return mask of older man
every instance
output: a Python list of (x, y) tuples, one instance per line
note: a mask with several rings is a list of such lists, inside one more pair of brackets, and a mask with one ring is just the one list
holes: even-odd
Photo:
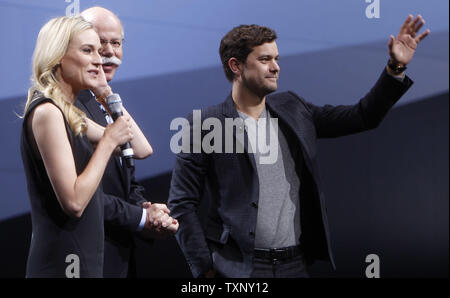
[[(134, 262), (134, 248), (133, 233), (138, 232), (142, 235), (149, 237), (159, 237), (174, 233), (178, 227), (177, 222), (168, 216), (169, 210), (164, 204), (152, 204), (143, 197), (144, 188), (136, 182), (134, 174), (134, 167), (128, 167), (120, 157), (112, 157), (109, 162), (104, 174), (102, 181), (105, 198), (105, 239), (103, 277), (136, 277)], [(93, 24), (99, 36), (102, 47), (100, 53), (103, 60), (103, 68), (107, 82), (112, 80), (117, 69), (121, 63), (123, 52), (123, 27), (117, 16), (109, 10), (99, 7), (92, 7), (82, 12), (81, 16)], [(87, 116), (101, 125), (105, 126), (112, 122), (103, 105), (99, 103), (93, 93), (88, 89), (79, 94), (76, 105), (85, 112)], [(133, 135), (143, 134), (136, 123), (132, 120)], [(129, 113), (123, 108), (124, 115)]]

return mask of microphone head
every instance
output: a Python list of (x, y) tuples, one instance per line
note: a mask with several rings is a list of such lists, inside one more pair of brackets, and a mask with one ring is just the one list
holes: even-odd
[(107, 96), (106, 100), (110, 111), (112, 116), (113, 116), (114, 120), (118, 117), (122, 115), (123, 115), (122, 108), (122, 102), (120, 97), (119, 94), (118, 94), (115, 93), (108, 96)]

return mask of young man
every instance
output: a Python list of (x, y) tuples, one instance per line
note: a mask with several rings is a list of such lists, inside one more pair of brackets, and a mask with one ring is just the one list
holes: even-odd
[[(376, 128), (389, 110), (413, 83), (404, 73), (405, 68), (412, 58), (418, 44), (430, 31), (417, 35), (424, 22), (421, 17), (409, 16), (402, 26), (398, 37), (391, 36), (388, 45), (390, 60), (374, 87), (354, 106), (329, 106), (319, 107), (311, 104), (291, 91), (268, 95), (277, 90), (277, 82), (280, 72), (275, 32), (268, 28), (255, 25), (244, 25), (234, 28), (223, 37), (220, 47), (220, 54), (226, 77), (232, 84), (232, 91), (224, 103), (201, 111), (201, 118), (218, 118), (224, 129), (224, 136), (228, 128), (226, 119), (237, 119), (233, 132), (233, 144), (240, 143), (239, 138), (244, 135), (244, 153), (227, 153), (227, 137), (223, 139), (221, 151), (212, 153), (192, 153), (198, 141), (194, 140), (189, 149), (178, 154), (173, 172), (168, 204), (172, 216), (179, 220), (180, 225), (176, 237), (179, 244), (195, 277), (308, 277), (307, 266), (317, 259), (329, 260), (334, 268), (333, 256), (330, 247), (326, 210), (318, 169), (316, 139), (341, 136)], [(203, 196), (208, 197), (210, 208), (204, 230), (196, 213), (197, 206)], [(269, 156), (275, 151), (275, 158), (264, 160), (267, 156), (267, 150), (262, 150), (259, 141), (262, 137), (263, 142), (270, 143)], [(195, 117), (190, 117), (191, 129)], [(207, 133), (202, 130), (202, 138)], [(275, 131), (275, 138), (270, 132)]]

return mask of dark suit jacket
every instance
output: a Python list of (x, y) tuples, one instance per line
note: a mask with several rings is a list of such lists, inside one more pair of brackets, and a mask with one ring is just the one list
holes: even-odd
[[(259, 194), (259, 183), (253, 154), (248, 154), (246, 149), (247, 137), (245, 133), (245, 154), (203, 153), (178, 153), (174, 167), (168, 204), (172, 216), (178, 219), (180, 224), (176, 237), (195, 278), (200, 276), (207, 270), (213, 267), (222, 275), (229, 277), (249, 277), (252, 270), (255, 231)], [(316, 259), (328, 260), (335, 269), (331, 248), (325, 202), (322, 190), (317, 157), (316, 138), (327, 138), (343, 136), (376, 128), (389, 110), (411, 85), (412, 81), (407, 76), (402, 83), (383, 71), (375, 86), (357, 104), (350, 106), (335, 106), (327, 105), (319, 107), (307, 102), (293, 92), (285, 92), (272, 95), (266, 97), (266, 106), (273, 115), (278, 118), (279, 127), (285, 135), (296, 164), (296, 170), (301, 182), (300, 196), (301, 230), (300, 242), (304, 250), (307, 262), (311, 263)], [(230, 94), (224, 103), (202, 110), (201, 116), (203, 120), (209, 117), (216, 117), (224, 125), (225, 118), (240, 118)], [(201, 220), (196, 211), (202, 197), (207, 197), (210, 206), (206, 221), (206, 227), (202, 228)], [(191, 137), (193, 133), (192, 116), (188, 119), (191, 124)], [(235, 141), (237, 132), (233, 131)], [(208, 133), (202, 130), (202, 135)]]
[[(105, 197), (105, 208), (104, 212), (105, 220), (105, 239), (104, 262), (104, 277), (121, 277), (134, 276), (136, 272), (128, 272), (134, 246), (133, 235), (139, 225), (142, 215), (142, 209), (141, 204), (147, 200), (144, 197), (144, 188), (136, 182), (134, 175), (134, 168), (130, 169), (125, 166), (122, 167), (118, 157), (113, 156), (108, 163), (101, 183)], [(75, 105), (83, 111), (92, 120), (103, 126), (107, 125), (106, 120), (95, 99), (91, 94), (89, 90), (83, 90), (79, 94)]]

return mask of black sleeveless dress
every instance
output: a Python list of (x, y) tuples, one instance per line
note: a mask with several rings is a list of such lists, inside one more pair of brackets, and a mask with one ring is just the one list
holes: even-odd
[[(40, 154), (34, 150), (31, 141), (34, 137), (28, 135), (27, 122), (28, 117), (32, 110), (40, 104), (47, 102), (54, 103), (51, 99), (46, 98), (35, 92), (35, 99), (24, 116), (21, 139), (21, 151), (31, 206), (32, 228), (32, 236), (26, 271), (26, 277), (73, 277), (78, 271), (80, 277), (103, 277), (103, 257), (104, 241), (103, 218), (103, 196), (99, 186), (85, 209), (81, 218), (71, 218), (63, 212), (53, 189)], [(93, 149), (86, 136), (75, 136), (64, 117), (67, 134), (73, 153), (77, 175), (81, 174), (87, 165), (93, 153)]]

